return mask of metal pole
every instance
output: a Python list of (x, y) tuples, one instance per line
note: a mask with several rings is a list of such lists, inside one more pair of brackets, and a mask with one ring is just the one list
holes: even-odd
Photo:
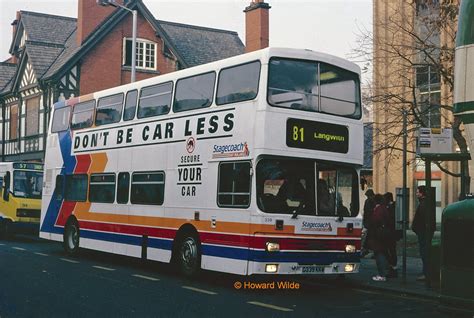
[(430, 234), (431, 230), (432, 222), (431, 218), (433, 213), (435, 213), (435, 206), (433, 206), (433, 200), (435, 197), (435, 193), (433, 193), (431, 186), (431, 160), (426, 159), (425, 164), (425, 185), (426, 189), (425, 206), (426, 210), (425, 218), (424, 223), (425, 221), (425, 258), (422, 262), (426, 262), (428, 270), (427, 276), (425, 281), (427, 286), (430, 286), (431, 278), (431, 270), (432, 266), (431, 261), (431, 244), (432, 238)]
[(403, 117), (403, 177), (403, 213), (403, 243), (402, 266), (402, 274), (403, 280), (406, 280), (407, 250), (407, 234), (406, 236), (408, 221), (408, 217), (407, 182), (407, 164), (406, 166), (407, 160), (407, 112), (404, 107), (402, 111)]
[(135, 82), (136, 78), (136, 49), (137, 29), (137, 10), (132, 10), (133, 21), (132, 38), (132, 52), (131, 67), (131, 83)]

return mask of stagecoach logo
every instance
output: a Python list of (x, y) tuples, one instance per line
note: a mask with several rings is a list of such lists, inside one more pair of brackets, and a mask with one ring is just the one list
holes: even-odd
[(301, 231), (320, 232), (332, 232), (332, 228), (331, 223), (327, 222), (309, 222), (303, 221), (302, 224)]
[(195, 139), (192, 137), (188, 138), (188, 139), (186, 143), (186, 149), (188, 153), (192, 153), (194, 151), (195, 147)]
[(212, 157), (213, 159), (218, 158), (241, 157), (245, 157), (249, 156), (249, 150), (247, 142), (243, 142), (235, 144), (218, 145), (214, 145), (213, 148), (213, 153)]

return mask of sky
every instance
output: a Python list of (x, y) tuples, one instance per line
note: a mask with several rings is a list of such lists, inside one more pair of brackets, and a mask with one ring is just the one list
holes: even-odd
[[(361, 28), (372, 29), (372, 0), (266, 0), (270, 5), (270, 46), (281, 47), (304, 48), (331, 54), (348, 59), (351, 49), (356, 48), (356, 40)], [(228, 30), (237, 31), (241, 40), (245, 45), (245, 18), (243, 10), (252, 1), (243, 0), (142, 0), (156, 19)], [(73, 17), (77, 18), (77, 0), (0, 0), (0, 62), (9, 58), (8, 50), (11, 43), (12, 31), (11, 23), (15, 18), (17, 10), (30, 11)]]

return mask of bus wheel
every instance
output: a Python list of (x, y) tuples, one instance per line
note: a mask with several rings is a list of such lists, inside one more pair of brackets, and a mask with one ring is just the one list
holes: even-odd
[(199, 241), (195, 235), (186, 233), (179, 242), (178, 248), (177, 250), (178, 254), (176, 259), (179, 267), (180, 272), (186, 276), (192, 276), (197, 273), (200, 268), (201, 264), (201, 257), (200, 246)]
[(70, 219), (67, 223), (65, 227), (63, 239), (63, 243), (64, 249), (67, 254), (72, 255), (76, 254), (79, 248), (79, 236), (80, 238), (79, 226), (76, 220), (74, 219)]

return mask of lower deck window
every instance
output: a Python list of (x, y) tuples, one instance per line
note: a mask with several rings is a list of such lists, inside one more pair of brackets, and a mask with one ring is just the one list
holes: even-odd
[(89, 200), (90, 202), (107, 203), (113, 203), (115, 200), (115, 174), (92, 174), (90, 178), (90, 183)]
[(164, 172), (137, 172), (132, 175), (131, 194), (131, 203), (134, 204), (157, 205), (162, 205), (164, 200), (164, 179), (165, 177)]
[(88, 178), (86, 174), (79, 174), (75, 175), (66, 175), (65, 180), (65, 201), (78, 201), (82, 202), (86, 201), (87, 197), (87, 184)]
[(219, 167), (218, 194), (218, 205), (222, 207), (247, 208), (250, 203), (250, 169), (251, 167), (249, 162), (227, 162), (225, 163), (221, 163)]

